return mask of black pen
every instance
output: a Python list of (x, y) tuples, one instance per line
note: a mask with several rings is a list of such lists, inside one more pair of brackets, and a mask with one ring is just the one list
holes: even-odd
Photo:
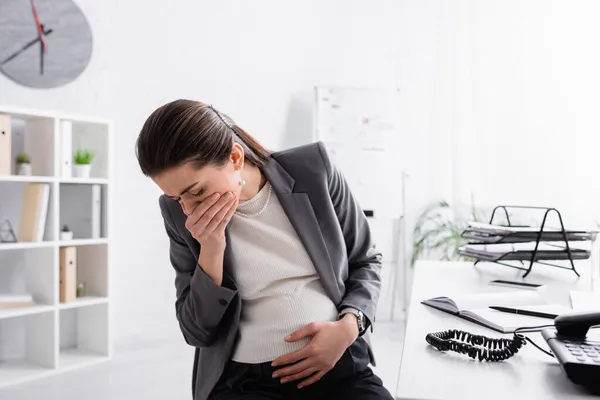
[(490, 309), (492, 309), (503, 312), (531, 316), (538, 317), (542, 318), (555, 319), (558, 315), (539, 312), (516, 309), (498, 306), (489, 306)]

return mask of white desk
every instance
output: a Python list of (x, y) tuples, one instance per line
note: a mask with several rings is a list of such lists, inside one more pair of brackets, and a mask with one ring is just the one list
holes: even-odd
[[(415, 274), (409, 310), (397, 392), (397, 398), (416, 400), (458, 399), (462, 400), (475, 399), (529, 400), (536, 399), (598, 399), (568, 380), (557, 361), (541, 352), (529, 343), (512, 358), (503, 362), (479, 362), (459, 353), (441, 352), (425, 343), (426, 333), (457, 329), (492, 337), (511, 337), (512, 335), (504, 335), (453, 316), (420, 304), (426, 298), (464, 293), (493, 292), (508, 292), (512, 289), (487, 285), (491, 279), (519, 280), (523, 271), (492, 264), (481, 264), (474, 267), (472, 263), (438, 262), (419, 262), (415, 267)], [(532, 272), (526, 281), (547, 284), (547, 292), (542, 295), (547, 300), (569, 306), (569, 289), (589, 290), (590, 280), (584, 272), (579, 280), (573, 272), (535, 264)], [(527, 334), (540, 345), (547, 349), (546, 343), (539, 333)]]

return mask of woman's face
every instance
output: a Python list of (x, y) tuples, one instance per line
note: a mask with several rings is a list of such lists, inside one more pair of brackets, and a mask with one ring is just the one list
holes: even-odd
[(235, 142), (228, 162), (224, 165), (219, 167), (209, 165), (197, 170), (190, 162), (168, 170), (152, 178), (166, 195), (174, 200), (179, 201), (185, 214), (189, 215), (194, 211), (195, 207), (208, 197), (215, 193), (224, 194), (231, 191), (239, 197), (242, 189), (241, 180), (241, 174), (244, 157), (243, 148)]

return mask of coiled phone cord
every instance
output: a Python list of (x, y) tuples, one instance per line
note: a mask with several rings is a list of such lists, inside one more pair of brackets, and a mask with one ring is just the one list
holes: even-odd
[(524, 327), (516, 329), (512, 339), (500, 338), (490, 338), (485, 336), (472, 334), (468, 332), (457, 330), (451, 330), (427, 334), (426, 341), (431, 345), (441, 351), (452, 351), (467, 355), (473, 359), (477, 359), (480, 361), (503, 361), (513, 356), (528, 342), (532, 343), (535, 347), (548, 355), (554, 357), (551, 353), (541, 348), (529, 338), (519, 333), (522, 332), (534, 331), (541, 328), (552, 327), (555, 325), (546, 325), (534, 327)]

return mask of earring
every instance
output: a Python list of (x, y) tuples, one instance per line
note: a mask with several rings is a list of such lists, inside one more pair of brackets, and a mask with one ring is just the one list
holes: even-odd
[(243, 187), (244, 185), (245, 187), (246, 182), (241, 176), (241, 171), (243, 168), (243, 164), (242, 164), (235, 170), (237, 170), (240, 176), (240, 178), (239, 185)]

